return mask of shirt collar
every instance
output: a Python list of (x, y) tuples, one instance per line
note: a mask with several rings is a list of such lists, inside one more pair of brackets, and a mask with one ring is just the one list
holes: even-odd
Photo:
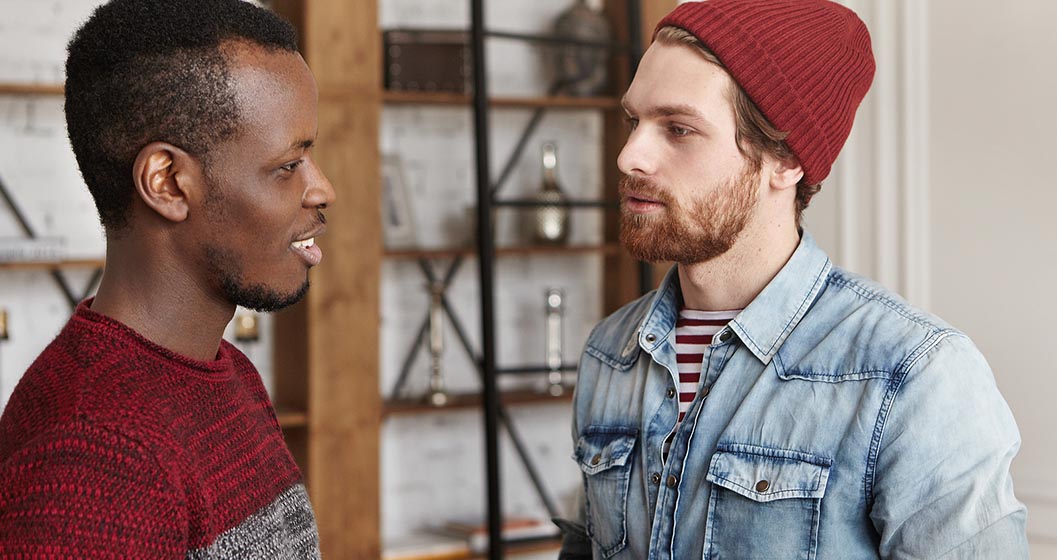
[[(762, 363), (768, 364), (811, 306), (821, 290), (832, 267), (831, 261), (808, 232), (804, 231), (799, 245), (785, 265), (760, 293), (730, 324), (730, 328)], [(679, 285), (677, 267), (673, 266), (662, 281), (639, 331), (639, 343), (646, 351), (651, 351), (660, 345), (674, 326), (679, 306)], [(655, 335), (646, 340), (648, 333)]]

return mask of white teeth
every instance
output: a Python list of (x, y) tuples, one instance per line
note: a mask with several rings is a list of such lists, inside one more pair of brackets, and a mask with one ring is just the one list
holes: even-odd
[(309, 238), (309, 239), (298, 241), (291, 243), (292, 247), (301, 249), (306, 248), (312, 247), (314, 244), (314, 238)]

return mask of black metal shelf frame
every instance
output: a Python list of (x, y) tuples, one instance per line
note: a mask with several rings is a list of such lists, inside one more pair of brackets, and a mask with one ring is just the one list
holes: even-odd
[[(86, 298), (91, 294), (102, 275), (104, 269), (96, 267), (83, 291), (76, 293), (61, 270), (56, 269), (50, 270), (50, 275), (60, 290), (71, 310), (74, 310), (80, 301)], [(26, 238), (33, 239), (38, 238), (36, 231), (31, 225), (28, 220), (14, 200), (4, 182), (0, 178), (0, 196), (12, 214)]]
[[(501, 406), (497, 384), (497, 376), (507, 372), (497, 367), (494, 326), (495, 322), (494, 291), (496, 246), (494, 240), (493, 207), (526, 205), (524, 201), (498, 201), (496, 195), (509, 176), (546, 110), (542, 107), (535, 110), (497, 180), (492, 182), (490, 168), (489, 102), (485, 58), (485, 41), (486, 37), (535, 41), (550, 44), (576, 44), (628, 51), (630, 75), (634, 74), (642, 54), (641, 13), (640, 0), (626, 0), (629, 43), (600, 43), (564, 40), (525, 34), (485, 31), (484, 0), (471, 0), (471, 49), (473, 61), (473, 102), (477, 197), (477, 244), (481, 298), (481, 316), (482, 344), (479, 361), (483, 385), (483, 411), (484, 415), (489, 548), (488, 559), (495, 560), (503, 559), (502, 530), (501, 486), (498, 442), (500, 421), (515, 440), (509, 420)], [(556, 510), (537, 481), (538, 475), (529, 467), (530, 474), (552, 516), (556, 516)], [(647, 267), (641, 267), (639, 285), (648, 290), (651, 276)], [(611, 203), (600, 201), (589, 204), (569, 203), (570, 207), (609, 207)], [(563, 88), (564, 84), (556, 83), (549, 90), (552, 95)], [(532, 464), (524, 458), (526, 467)]]

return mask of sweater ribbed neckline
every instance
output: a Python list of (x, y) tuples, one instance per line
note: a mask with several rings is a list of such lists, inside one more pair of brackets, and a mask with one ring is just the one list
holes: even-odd
[(211, 361), (203, 361), (180, 354), (153, 342), (123, 323), (91, 309), (93, 297), (84, 300), (76, 308), (73, 319), (84, 324), (88, 328), (96, 329), (103, 328), (134, 344), (144, 351), (155, 355), (186, 368), (185, 373), (211, 381), (221, 381), (230, 379), (234, 372), (232, 352), (233, 347), (226, 341), (222, 339), (215, 359)]

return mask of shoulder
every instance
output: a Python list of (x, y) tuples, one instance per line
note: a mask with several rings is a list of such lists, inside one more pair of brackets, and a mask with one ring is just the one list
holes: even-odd
[(879, 284), (862, 276), (834, 267), (826, 279), (825, 287), (777, 355), (777, 366), (782, 374), (793, 377), (818, 378), (829, 381), (899, 377), (912, 370), (922, 357), (932, 352), (976, 350), (966, 335), (938, 317), (918, 308)]

